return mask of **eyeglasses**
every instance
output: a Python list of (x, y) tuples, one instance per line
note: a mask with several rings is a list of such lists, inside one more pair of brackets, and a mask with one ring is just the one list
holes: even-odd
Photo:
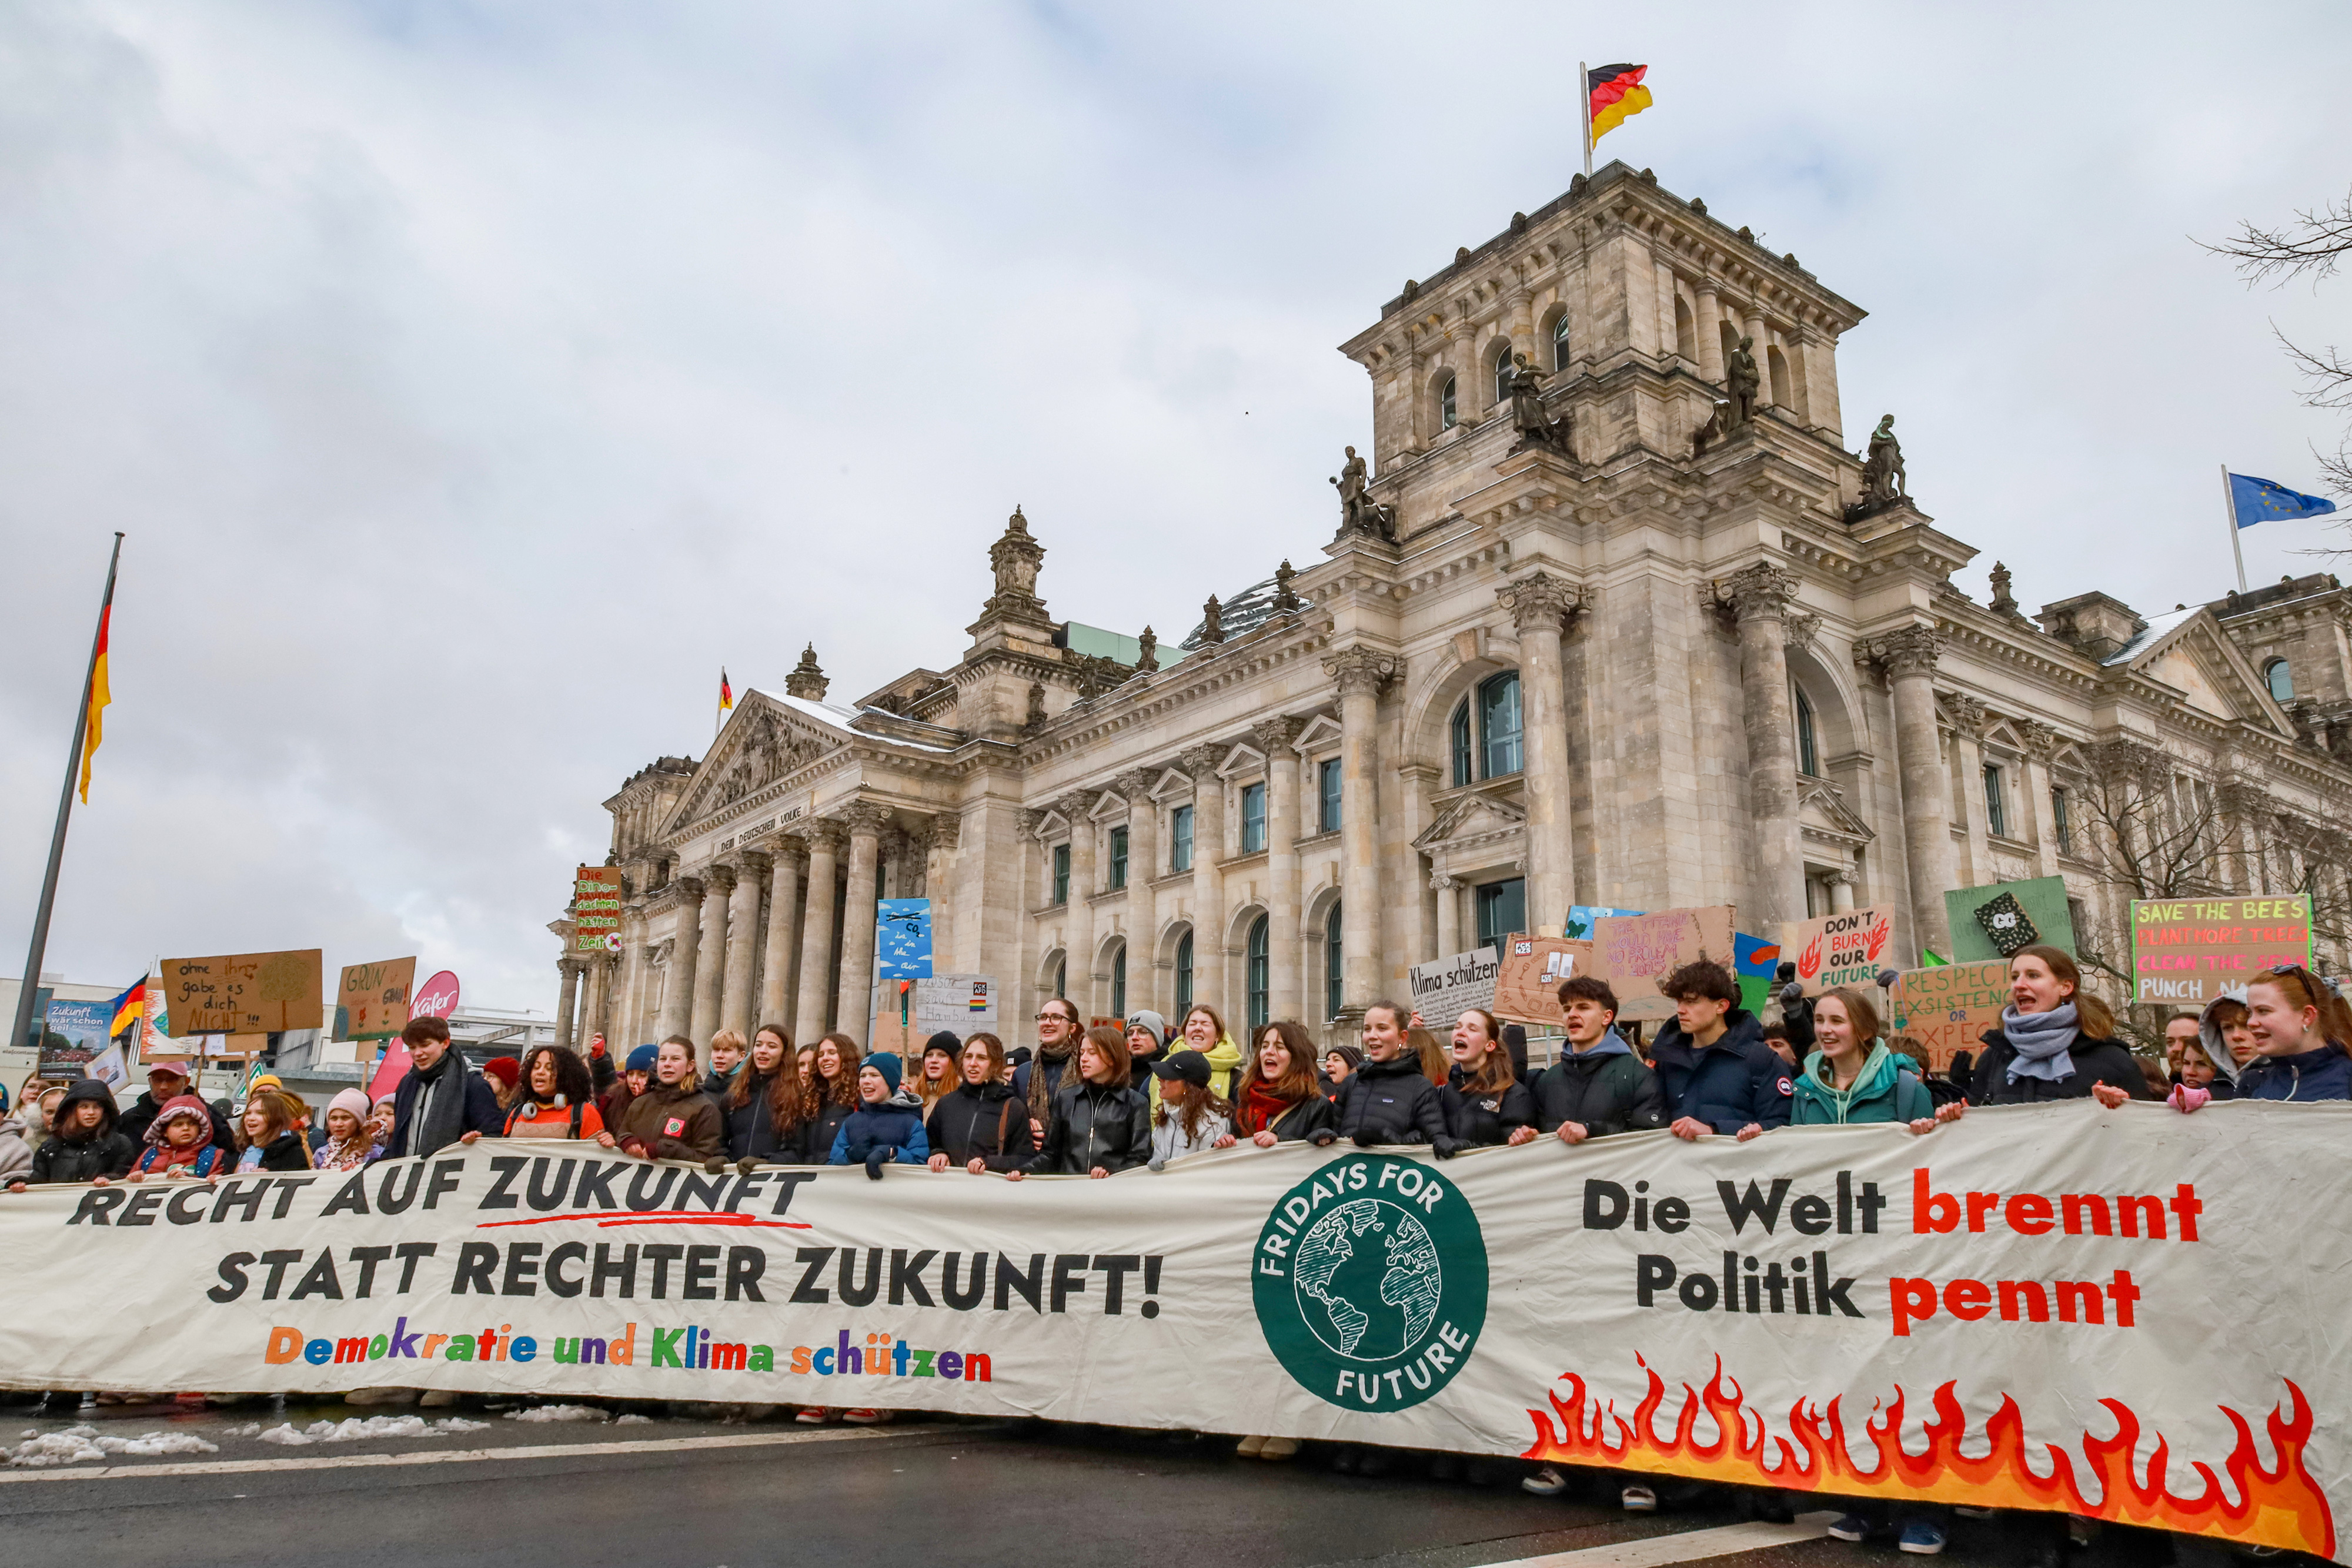
[(1076, 1019), (1057, 1012), (1041, 1012), (1034, 1016), (1033, 1022), (1058, 1021), (1075, 1026)]

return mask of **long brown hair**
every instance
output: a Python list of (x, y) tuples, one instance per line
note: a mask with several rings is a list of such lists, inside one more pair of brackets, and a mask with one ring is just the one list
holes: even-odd
[[(769, 1080), (766, 1094), (772, 1127), (780, 1132), (813, 1117), (816, 1108), (807, 1086), (802, 1082), (798, 1068), (798, 1056), (788, 1031), (780, 1025), (761, 1025), (754, 1035), (772, 1034), (783, 1042), (783, 1051)], [(748, 1050), (738, 1071), (733, 1074), (724, 1102), (729, 1108), (740, 1108), (750, 1103), (751, 1084), (759, 1074)]]
[(923, 1052), (916, 1058), (913, 1077), (913, 1088), (926, 1115), (938, 1102), (962, 1084), (961, 1065), (961, 1045), (954, 1051), (941, 1053), (947, 1057), (948, 1070), (935, 1092), (931, 1088), (924, 1070), (931, 1052), (928, 1041)]
[[(1851, 988), (1841, 987), (1827, 990), (1820, 1000), (1834, 998), (1840, 1001), (1852, 1026), (1855, 1049), (1866, 1054), (1872, 1043), (1879, 1038), (1881, 1024), (1874, 1005), (1860, 992)], [(2078, 1020), (2083, 1017), (2078, 1001)]]
[(1461, 1087), (1465, 1094), (1490, 1095), (1504, 1092), (1517, 1081), (1513, 1063), (1507, 1049), (1500, 1038), (1500, 1028), (1493, 1014), (1484, 1009), (1465, 1009), (1465, 1013), (1475, 1013), (1481, 1019), (1488, 1042), (1487, 1050), (1475, 1068), (1467, 1072)]
[[(1233, 1107), (1215, 1094), (1213, 1089), (1205, 1085), (1195, 1086), (1185, 1082), (1178, 1112), (1182, 1134), (1189, 1141), (1198, 1137), (1202, 1121), (1212, 1115), (1231, 1118)], [(1166, 1125), (1170, 1116), (1168, 1086), (1183, 1081), (1169, 1079), (1163, 1085), (1160, 1100), (1153, 1104), (1151, 1113), (1153, 1126)]]
[(239, 1152), (256, 1146), (256, 1141), (249, 1137), (246, 1124), (246, 1116), (255, 1110), (261, 1110), (268, 1121), (268, 1134), (258, 1142), (264, 1145), (294, 1130), (295, 1120), (294, 1113), (282, 1096), (273, 1092), (262, 1091), (250, 1096), (236, 1121), (236, 1143)]
[(863, 1054), (854, 1039), (845, 1033), (834, 1032), (820, 1037), (819, 1049), (828, 1041), (835, 1046), (842, 1063), (840, 1074), (831, 1081), (824, 1079), (820, 1059), (817, 1070), (817, 1098), (819, 1104), (829, 1103), (856, 1108), (860, 1103), (857, 1082)]
[[(1080, 1045), (1092, 1044), (1104, 1055), (1110, 1070), (1104, 1082), (1107, 1086), (1117, 1087), (1128, 1084), (1132, 1075), (1132, 1053), (1127, 1042), (1124, 1030), (1095, 1025), (1086, 1030)], [(1070, 1066), (1065, 1072), (1063, 1083), (1092, 1082), (1085, 1078), (1078, 1052), (1074, 1051)]]
[[(996, 1034), (980, 1030), (965, 1038), (962, 1048), (967, 1051), (975, 1043), (983, 1045), (987, 1052), (988, 1073), (984, 1082), (994, 1083), (1003, 1080), (1005, 1071), (1005, 1056), (1003, 1043)], [(958, 1065), (957, 1082), (961, 1083), (961, 1054), (960, 1051), (957, 1061)]]
[[(1276, 1020), (1260, 1027), (1253, 1042), (1236, 1093), (1236, 1103), (1241, 1103), (1253, 1086), (1262, 1086), (1269, 1097), (1296, 1103), (1321, 1092), (1316, 1070), (1317, 1056), (1302, 1025), (1289, 1020)], [(1262, 1077), (1259, 1054), (1269, 1033), (1276, 1035), (1288, 1052), (1288, 1069), (1282, 1078), (1269, 1082)]]
[(2249, 987), (2264, 984), (2274, 986), (2290, 1006), (2299, 1011), (2308, 1007), (2316, 1010), (2315, 1030), (2326, 1041), (2341, 1045), (2352, 1044), (2352, 1009), (2327, 985), (2299, 966), (2284, 969), (2273, 968), (2257, 973), (2248, 983)]
[(2084, 989), (2080, 969), (2073, 956), (2056, 946), (2036, 943), (2018, 949), (2009, 956), (2011, 966), (2019, 958), (2032, 956), (2042, 960), (2059, 982), (2073, 986), (2079, 1036), (2084, 1040), (2106, 1040), (2114, 1037), (2115, 1020), (2111, 1010), (2103, 1000)]
[[(1424, 1027), (1407, 1027), (1403, 1031), (1406, 1042), (1416, 1053), (1423, 1075), (1433, 1084), (1443, 1086), (1449, 1079), (1451, 1064), (1448, 1055), (1433, 1032)], [(1394, 1014), (1401, 1019), (1411, 1016), (1407, 1014)]]

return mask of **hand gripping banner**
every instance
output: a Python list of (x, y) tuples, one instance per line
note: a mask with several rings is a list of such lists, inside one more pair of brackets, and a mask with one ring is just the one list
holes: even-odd
[(2352, 1210), (2352, 1105), (2218, 1104), (2194, 1114), (2083, 1103), (1972, 1113), (1923, 1137), (1894, 1125), (1784, 1129), (1748, 1144), (1653, 1134), (1480, 1150), (1444, 1162), (1412, 1151), (1245, 1146), (1102, 1181), (784, 1167), (718, 1175), (569, 1145), (485, 1144), (365, 1169), (0, 1194), (0, 1382), (59, 1389), (329, 1391), (383, 1385), (536, 1395), (855, 1405), (1330, 1439), (1615, 1467), (1827, 1495), (2044, 1510), (2342, 1556), (2330, 1500), (2346, 1494), (2352, 1364), (2337, 1349)]

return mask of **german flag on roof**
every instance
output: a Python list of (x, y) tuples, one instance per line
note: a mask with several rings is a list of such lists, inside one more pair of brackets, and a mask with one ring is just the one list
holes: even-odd
[(1591, 141), (1596, 143), (1603, 134), (1653, 104), (1652, 94), (1642, 85), (1647, 66), (1620, 63), (1588, 69), (1587, 81)]

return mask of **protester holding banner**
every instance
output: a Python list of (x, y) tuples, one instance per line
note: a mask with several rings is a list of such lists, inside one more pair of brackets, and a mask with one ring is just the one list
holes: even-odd
[(940, 1030), (928, 1038), (919, 1059), (913, 1088), (927, 1120), (935, 1104), (957, 1088), (961, 1081), (960, 1067), (961, 1040), (951, 1031)]
[(239, 1119), (236, 1169), (239, 1172), (263, 1171), (281, 1173), (313, 1169), (311, 1154), (299, 1126), (294, 1110), (284, 1096), (267, 1089), (251, 1094)]
[(846, 1034), (836, 1032), (823, 1036), (817, 1045), (815, 1071), (816, 1100), (808, 1130), (804, 1163), (824, 1164), (841, 1126), (861, 1103), (857, 1087), (862, 1055), (856, 1041)]
[(1619, 1001), (1610, 985), (1592, 976), (1575, 976), (1559, 985), (1559, 993), (1570, 1051), (1530, 1086), (1538, 1132), (1553, 1134), (1571, 1145), (1591, 1137), (1656, 1129), (1666, 1125), (1665, 1101), (1656, 1073), (1633, 1052), (1614, 1026)]
[(211, 1143), (212, 1120), (208, 1107), (196, 1096), (184, 1094), (172, 1098), (150, 1124), (144, 1141), (146, 1145), (124, 1180), (135, 1184), (150, 1177), (209, 1177), (225, 1165), (226, 1154)]
[[(2257, 1055), (2236, 1074), (2234, 1098), (2303, 1103), (2352, 1099), (2352, 1057), (2344, 1041), (2352, 1039), (2352, 1011), (2329, 986), (2298, 965), (2259, 972), (2248, 985), (2245, 1000), (2246, 1021)], [(2184, 1085), (2171, 1095), (2170, 1103), (2186, 1114), (2218, 1098), (2210, 1088)]]
[(1322, 1145), (1345, 1137), (1362, 1148), (1388, 1145), (1426, 1144), (1445, 1158), (1465, 1146), (1453, 1136), (1439, 1090), (1423, 1072), (1420, 1058), (1406, 1038), (1408, 1010), (1392, 1002), (1380, 1001), (1367, 1007), (1361, 1030), (1365, 1064), (1342, 1083), (1334, 1100), (1334, 1127), (1316, 1134), (1311, 1141)]
[(133, 1144), (117, 1130), (117, 1112), (110, 1092), (96, 1079), (80, 1079), (66, 1088), (51, 1117), (51, 1136), (37, 1148), (24, 1177), (9, 1182), (10, 1191), (22, 1191), (29, 1184), (90, 1182), (102, 1185), (127, 1174), (136, 1155)]
[[(2058, 947), (2037, 944), (2019, 949), (2010, 957), (2011, 1003), (2004, 1010), (2002, 1026), (1983, 1034), (1984, 1051), (1973, 1066), (1973, 1102), (1987, 1104), (2031, 1103), (2094, 1095), (2109, 1105), (2120, 1105), (2126, 1099), (2152, 1099), (2140, 1068), (2127, 1048), (2113, 1037), (2114, 1019), (2105, 1001), (2081, 988), (2080, 970), (2072, 956)], [(1946, 1106), (1941, 1114), (1956, 1113), (1958, 1106)]]
[(1034, 1019), (1038, 1042), (1034, 1056), (1016, 1068), (1013, 1080), (1015, 1093), (1028, 1103), (1033, 1142), (1042, 1147), (1052, 1113), (1054, 1099), (1078, 1049), (1082, 1025), (1076, 1005), (1064, 997), (1046, 998)]
[(594, 1100), (593, 1078), (587, 1063), (568, 1048), (549, 1045), (533, 1048), (522, 1060), (517, 1093), (509, 1104), (504, 1135), (510, 1138), (548, 1138), (596, 1141), (605, 1124)]
[(26, 1136), (27, 1122), (26, 1113), (20, 1109), (17, 1113), (0, 1117), (0, 1185), (14, 1183), (29, 1172), (34, 1150)]
[(1230, 1105), (1210, 1088), (1212, 1072), (1205, 1055), (1189, 1049), (1173, 1052), (1150, 1068), (1159, 1082), (1160, 1099), (1151, 1108), (1150, 1168), (1156, 1172), (1187, 1155), (1234, 1145)]
[(926, 1123), (926, 1137), (931, 1150), (929, 1164), (935, 1172), (959, 1165), (971, 1174), (1017, 1170), (1035, 1151), (1030, 1137), (1028, 1110), (1004, 1081), (1003, 1046), (994, 1033), (976, 1032), (964, 1041), (959, 1063), (961, 1083), (934, 1105)]
[(327, 1142), (315, 1156), (318, 1169), (341, 1172), (355, 1171), (381, 1156), (382, 1149), (369, 1115), (370, 1109), (364, 1091), (348, 1089), (339, 1092), (331, 1102), (325, 1117)]
[[(1277, 1142), (1304, 1140), (1336, 1124), (1335, 1113), (1315, 1072), (1311, 1045), (1302, 1026), (1288, 1020), (1276, 1020), (1261, 1027), (1234, 1107), (1234, 1133), (1262, 1147), (1273, 1147)], [(1330, 1052), (1344, 1076), (1349, 1065), (1339, 1050)]]
[(859, 1107), (842, 1123), (825, 1162), (836, 1166), (863, 1166), (869, 1179), (882, 1180), (881, 1166), (892, 1163), (926, 1164), (929, 1155), (920, 1102), (901, 1082), (901, 1058), (886, 1051), (864, 1058), (858, 1077)]
[(394, 1133), (385, 1153), (392, 1157), (432, 1155), (457, 1143), (469, 1144), (502, 1130), (504, 1119), (488, 1082), (466, 1071), (462, 1059), (451, 1049), (448, 1027), (442, 1018), (429, 1016), (412, 1019), (400, 1035), (412, 1058), (412, 1066), (397, 1087)]
[(1085, 1174), (1097, 1179), (1146, 1162), (1152, 1151), (1148, 1097), (1129, 1086), (1130, 1068), (1123, 1031), (1099, 1026), (1087, 1030), (1076, 1052), (1076, 1068), (1054, 1096), (1045, 1140), (1037, 1154), (1019, 1168), (1006, 1174), (1013, 1180), (1026, 1174)]
[(1495, 1017), (1481, 1008), (1463, 1011), (1453, 1029), (1448, 1081), (1439, 1092), (1451, 1134), (1466, 1147), (1524, 1144), (1537, 1136), (1535, 1106), (1527, 1086), (1518, 1081)]
[(656, 1051), (654, 1081), (644, 1092), (631, 1100), (615, 1132), (621, 1151), (647, 1159), (675, 1159), (713, 1163), (722, 1157), (725, 1146), (722, 1119), (718, 1106), (700, 1089), (693, 1043), (686, 1037), (674, 1035), (662, 1041)]
[(1931, 1095), (1906, 1058), (1896, 1055), (1880, 1038), (1877, 1013), (1868, 999), (1849, 988), (1835, 988), (1815, 1000), (1812, 1020), (1817, 1049), (1806, 1060), (1797, 1078), (1791, 1124), (1803, 1125), (1902, 1122), (1922, 1134), (1934, 1128), (1935, 1107)]
[(723, 1102), (737, 1072), (747, 1053), (747, 1045), (741, 1034), (732, 1030), (720, 1030), (709, 1041), (710, 1068), (703, 1079), (701, 1088), (716, 1103)]
[(761, 1163), (811, 1164), (807, 1145), (816, 1110), (812, 1086), (802, 1079), (786, 1029), (771, 1023), (757, 1030), (747, 1061), (730, 1082), (719, 1104), (726, 1121), (726, 1154), (746, 1174)]
[(1181, 1030), (1184, 1047), (1200, 1052), (1209, 1063), (1212, 1074), (1210, 1086), (1219, 1098), (1229, 1101), (1236, 1092), (1244, 1057), (1230, 1035), (1220, 1014), (1206, 1003), (1195, 1003), (1186, 1013)]
[[(152, 1064), (148, 1071), (148, 1089), (121, 1115), (119, 1130), (136, 1144), (144, 1142), (148, 1130), (165, 1103), (177, 1097), (194, 1092), (184, 1062), (164, 1061)], [(209, 1141), (226, 1151), (233, 1146), (232, 1130), (224, 1119), (213, 1115)]]
[(1687, 1140), (1722, 1133), (1745, 1141), (1788, 1122), (1793, 1085), (1783, 1062), (1761, 1042), (1759, 1020), (1739, 1006), (1737, 981), (1723, 965), (1704, 958), (1681, 965), (1660, 984), (1659, 991), (1675, 1004), (1675, 1020), (1663, 1027), (1650, 1054), (1674, 1117), (1669, 1130)]

